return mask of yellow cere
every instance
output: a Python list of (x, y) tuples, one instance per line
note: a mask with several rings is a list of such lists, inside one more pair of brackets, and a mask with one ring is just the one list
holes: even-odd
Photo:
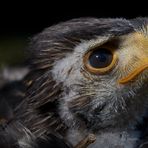
[(137, 33), (130, 34), (127, 39), (125, 45), (126, 45), (130, 46), (131, 50), (131, 52), (137, 56), (139, 60), (137, 65), (138, 65), (135, 69), (126, 76), (122, 78), (118, 81), (121, 84), (125, 84), (132, 80), (136, 78), (136, 76), (137, 76), (146, 69), (148, 68), (148, 40), (147, 36), (140, 32), (135, 32)]

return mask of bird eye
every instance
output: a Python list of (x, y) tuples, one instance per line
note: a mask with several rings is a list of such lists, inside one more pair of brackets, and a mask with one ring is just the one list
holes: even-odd
[(95, 68), (103, 68), (108, 66), (112, 62), (113, 56), (111, 52), (111, 51), (108, 50), (104, 48), (104, 50), (102, 47), (101, 49), (93, 51), (90, 55), (88, 60), (90, 61), (88, 61), (91, 66)]
[(85, 54), (84, 58), (83, 61), (84, 59), (84, 64), (88, 71), (89, 71), (96, 74), (103, 73), (108, 71), (114, 66), (116, 61), (116, 57), (115, 53), (113, 53), (110, 49), (106, 48), (97, 48), (93, 50), (92, 50)]

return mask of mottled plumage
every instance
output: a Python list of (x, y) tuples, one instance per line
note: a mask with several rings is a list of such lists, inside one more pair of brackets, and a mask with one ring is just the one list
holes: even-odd
[[(133, 148), (140, 147), (141, 143), (147, 141), (147, 125), (146, 127), (147, 119), (148, 95), (147, 91), (148, 85), (148, 72), (147, 68), (148, 62), (148, 18), (138, 18), (130, 20), (122, 19), (113, 19), (79, 18), (55, 25), (48, 28), (33, 38), (28, 48), (30, 55), (30, 70), (28, 74), (24, 79), (23, 84), (25, 96), (23, 96), (21, 103), (13, 110), (16, 124), (21, 123), (23, 138), (19, 137), (18, 140), (21, 148), (20, 140), (31, 147), (40, 146), (40, 139), (46, 145), (51, 144), (50, 138), (56, 141), (56, 138), (63, 143), (63, 147), (73, 147), (85, 137), (92, 133), (96, 135), (96, 142), (90, 145), (89, 148), (113, 148), (118, 147)], [(100, 49), (102, 50), (107, 49), (111, 49), (111, 53), (114, 55), (115, 61), (110, 67), (102, 69), (91, 68), (90, 62), (87, 61), (94, 50)], [(30, 137), (26, 140), (24, 139), (29, 132)], [(28, 133), (23, 133), (24, 127)]]

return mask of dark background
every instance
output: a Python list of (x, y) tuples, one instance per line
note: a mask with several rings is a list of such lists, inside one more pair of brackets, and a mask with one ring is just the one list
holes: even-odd
[(114, 1), (97, 1), (95, 4), (94, 1), (83, 1), (79, 2), (73, 1), (66, 2), (62, 1), (53, 1), (49, 0), (48, 3), (43, 1), (28, 2), (20, 1), (15, 3), (10, 1), (0, 5), (0, 67), (15, 65), (19, 64), (24, 62), (24, 50), (28, 43), (30, 38), (37, 33), (41, 31), (46, 27), (50, 26), (59, 22), (68, 20), (73, 18), (82, 17), (113, 17), (111, 18), (123, 17), (129, 19), (142, 16), (144, 17), (148, 16), (147, 9), (147, 4), (141, 1), (131, 3), (124, 1), (112, 2)]

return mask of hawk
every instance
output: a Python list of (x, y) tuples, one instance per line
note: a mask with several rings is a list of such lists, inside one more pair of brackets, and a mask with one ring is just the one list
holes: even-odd
[[(57, 24), (47, 28), (33, 38), (28, 46), (29, 58), (29, 71), (23, 80), (19, 81), (19, 88), (18, 85), (11, 88), (11, 96), (8, 90), (6, 94), (1, 93), (2, 99), (1, 104), (2, 108), (0, 112), (1, 120), (0, 142), (3, 147), (36, 148), (34, 147), (76, 147), (103, 148), (140, 148), (148, 146), (147, 133), (147, 126), (148, 120), (147, 118), (148, 104), (148, 18), (125, 19), (121, 18), (112, 19), (114, 18), (78, 18)], [(89, 145), (86, 137), (91, 134), (95, 135), (95, 142)], [(13, 93), (15, 88), (20, 92), (19, 94)], [(13, 102), (10, 98), (14, 98), (17, 103)]]

